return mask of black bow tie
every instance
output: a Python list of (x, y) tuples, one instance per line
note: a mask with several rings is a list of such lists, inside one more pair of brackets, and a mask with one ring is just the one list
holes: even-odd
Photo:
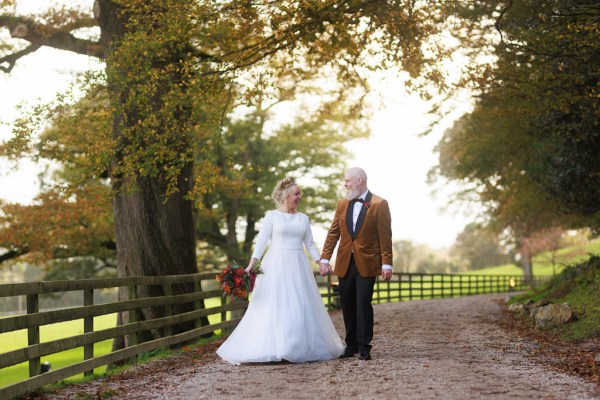
[(364, 203), (364, 199), (360, 198), (355, 198), (357, 199), (352, 199), (350, 202), (353, 204), (357, 202)]

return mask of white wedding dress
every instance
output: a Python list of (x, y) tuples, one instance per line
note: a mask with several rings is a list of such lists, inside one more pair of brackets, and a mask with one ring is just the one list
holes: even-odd
[(252, 257), (260, 259), (269, 240), (270, 246), (260, 265), (264, 273), (258, 276), (246, 313), (236, 328), (218, 350), (217, 354), (225, 360), (236, 365), (246, 362), (268, 362), (285, 360), (296, 363), (337, 358), (343, 352), (343, 344), (324, 306), (309, 262), (304, 251), (305, 245), (313, 260), (319, 259), (320, 255), (314, 243), (308, 217), (301, 213), (289, 214), (274, 210), (266, 213)]

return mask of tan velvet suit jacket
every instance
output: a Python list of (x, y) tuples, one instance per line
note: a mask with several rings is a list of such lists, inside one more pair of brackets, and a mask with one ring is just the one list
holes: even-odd
[(346, 275), (352, 253), (354, 254), (359, 274), (363, 277), (371, 277), (379, 275), (383, 264), (393, 265), (391, 218), (389, 207), (386, 200), (373, 194), (369, 191), (356, 225), (356, 231), (352, 235), (351, 216), (347, 216), (348, 212), (353, 213), (349, 208), (349, 199), (343, 199), (338, 202), (333, 221), (329, 230), (323, 247), (322, 258), (331, 260), (335, 247), (339, 239), (339, 246), (336, 255), (334, 274), (341, 277)]

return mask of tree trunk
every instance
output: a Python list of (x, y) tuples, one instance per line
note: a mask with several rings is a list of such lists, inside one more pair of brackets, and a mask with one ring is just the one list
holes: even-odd
[[(117, 144), (115, 160), (111, 173), (115, 195), (113, 205), (116, 234), (118, 276), (154, 276), (197, 273), (196, 248), (192, 201), (184, 197), (193, 189), (193, 161), (177, 166), (171, 157), (162, 158), (145, 148), (162, 149), (156, 145), (165, 146), (165, 154), (187, 154), (192, 144), (186, 127), (191, 119), (191, 108), (185, 101), (189, 94), (184, 92), (189, 78), (179, 67), (185, 55), (176, 52), (177, 47), (157, 41), (155, 46), (163, 46), (156, 54), (145, 52), (143, 57), (136, 53), (127, 53), (127, 40), (139, 30), (152, 33), (158, 32), (156, 37), (160, 39), (162, 30), (168, 28), (168, 18), (158, 19), (156, 25), (148, 26), (129, 24), (132, 13), (141, 11), (130, 9), (124, 10), (111, 0), (96, 0), (94, 10), (101, 29), (101, 40), (105, 51), (108, 86), (113, 104), (113, 136)], [(133, 154), (143, 154), (141, 160), (155, 169), (152, 173), (143, 172), (143, 165), (125, 171), (117, 169)], [(137, 288), (137, 298), (163, 295), (163, 286), (142, 286)], [(142, 309), (139, 318), (143, 320), (164, 316), (164, 307)], [(180, 98), (184, 99), (178, 108), (168, 108), (169, 96), (173, 95), (172, 90), (182, 90)], [(168, 183), (167, 170), (176, 170), (176, 190), (167, 196)], [(194, 304), (173, 305), (173, 314), (191, 311)], [(180, 285), (171, 289), (174, 295), (193, 291), (192, 285)], [(193, 328), (193, 322), (173, 326), (173, 334)], [(145, 332), (139, 337), (140, 342), (161, 336), (161, 332)], [(158, 80), (149, 82), (132, 71), (155, 71), (147, 75)], [(123, 348), (127, 343), (127, 338), (115, 338), (113, 350)], [(123, 313), (118, 320), (119, 325), (128, 323), (128, 313)], [(119, 293), (119, 300), (127, 300), (127, 292), (123, 288)], [(151, 90), (140, 86), (150, 82), (158, 90)], [(152, 16), (142, 10), (138, 17)], [(146, 132), (148, 126), (155, 130)], [(123, 60), (130, 54), (132, 59)], [(174, 89), (173, 82), (179, 85)]]
[(519, 251), (521, 264), (523, 271), (523, 279), (526, 284), (531, 284), (533, 276), (532, 271), (532, 261), (530, 239), (527, 237), (523, 237), (521, 240), (521, 245)]
[(179, 175), (179, 192), (165, 198), (166, 183), (160, 178), (143, 178), (138, 185), (138, 191), (131, 194), (117, 192), (113, 203), (118, 251), (117, 262), (119, 270), (124, 276), (189, 274), (197, 272), (195, 250), (195, 241), (192, 202), (184, 198), (191, 188), (193, 166), (189, 165)]
[[(115, 221), (116, 237), (118, 245), (117, 260), (118, 276), (144, 276), (190, 274), (198, 272), (196, 262), (194, 226), (192, 212), (192, 202), (183, 198), (183, 194), (189, 191), (189, 186), (192, 181), (192, 168), (190, 164), (180, 175), (180, 191), (165, 200), (166, 183), (158, 179), (143, 179), (137, 192), (132, 194), (117, 193), (113, 203)], [(138, 288), (137, 298), (164, 295), (162, 286), (143, 286)], [(164, 310), (159, 308), (141, 310), (143, 319), (151, 319), (163, 316)], [(175, 314), (192, 310), (192, 304), (175, 304), (173, 310)], [(190, 293), (194, 287), (180, 285), (173, 288), (173, 294)], [(193, 328), (193, 323), (173, 328), (174, 333)], [(142, 335), (142, 341), (156, 337), (158, 333)], [(119, 300), (126, 300), (126, 295), (121, 292)]]

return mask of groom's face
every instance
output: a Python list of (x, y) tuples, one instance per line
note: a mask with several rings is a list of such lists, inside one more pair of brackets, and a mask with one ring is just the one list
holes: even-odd
[(357, 178), (352, 176), (346, 175), (344, 179), (344, 186), (347, 192), (347, 198), (350, 200), (357, 198), (361, 194), (359, 189), (358, 188), (358, 180)]

